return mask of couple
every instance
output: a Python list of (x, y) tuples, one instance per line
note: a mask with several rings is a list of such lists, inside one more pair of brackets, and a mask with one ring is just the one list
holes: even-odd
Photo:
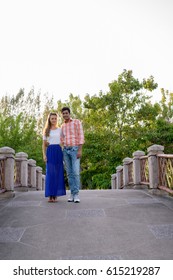
[[(70, 188), (71, 194), (68, 201), (78, 203), (80, 202), (79, 196), (80, 180), (80, 160), (82, 152), (82, 146), (84, 142), (84, 135), (82, 126), (81, 122), (77, 119), (72, 119), (70, 116), (70, 109), (67, 107), (63, 107), (61, 111), (64, 122), (61, 127), (57, 127), (58, 117), (57, 113), (50, 113), (47, 119), (45, 127), (43, 131), (43, 158), (46, 163), (46, 172), (45, 193), (45, 197), (49, 197), (48, 202), (57, 202), (57, 196), (61, 196), (66, 195), (64, 176), (63, 160), (64, 160), (68, 179), (68, 183)], [(61, 145), (63, 146), (63, 152), (61, 147)]]

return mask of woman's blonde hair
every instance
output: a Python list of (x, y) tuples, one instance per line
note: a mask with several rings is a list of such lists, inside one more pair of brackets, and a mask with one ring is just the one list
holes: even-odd
[(55, 112), (50, 112), (47, 118), (45, 126), (43, 130), (43, 135), (47, 137), (49, 136), (51, 127), (50, 117), (53, 115), (57, 116), (58, 119), (58, 114)]

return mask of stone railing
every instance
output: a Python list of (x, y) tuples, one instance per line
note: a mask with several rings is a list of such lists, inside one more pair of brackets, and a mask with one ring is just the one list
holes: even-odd
[(12, 148), (8, 147), (4, 147), (0, 148), (0, 193), (7, 192), (13, 192), (16, 190), (29, 190), (27, 189), (36, 190), (44, 190), (45, 186), (45, 175), (42, 174), (42, 168), (38, 166), (36, 166), (36, 161), (32, 159), (28, 160), (28, 156), (25, 152), (20, 152), (15, 154), (15, 152)]
[(123, 165), (116, 168), (116, 173), (111, 175), (111, 185), (112, 189), (121, 189), (127, 187), (139, 187), (146, 186), (150, 189), (158, 189), (163, 190), (173, 195), (173, 155), (164, 154), (164, 147), (160, 145), (151, 145), (147, 150), (148, 154), (147, 155), (142, 151), (137, 151), (133, 153), (133, 158), (125, 158), (123, 161)]

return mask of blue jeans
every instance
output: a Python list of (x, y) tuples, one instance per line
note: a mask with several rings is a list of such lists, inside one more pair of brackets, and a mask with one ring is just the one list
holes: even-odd
[(74, 146), (72, 147), (64, 147), (63, 151), (64, 161), (65, 163), (68, 180), (69, 185), (71, 192), (72, 195), (75, 195), (79, 193), (80, 185), (80, 158), (77, 158), (78, 146)]

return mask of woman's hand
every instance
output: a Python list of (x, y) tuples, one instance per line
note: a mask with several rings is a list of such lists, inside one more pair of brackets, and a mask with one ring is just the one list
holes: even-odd
[(45, 154), (43, 157), (44, 162), (47, 162), (47, 158)]
[(47, 141), (45, 141), (45, 146), (48, 147), (49, 146), (49, 142)]

